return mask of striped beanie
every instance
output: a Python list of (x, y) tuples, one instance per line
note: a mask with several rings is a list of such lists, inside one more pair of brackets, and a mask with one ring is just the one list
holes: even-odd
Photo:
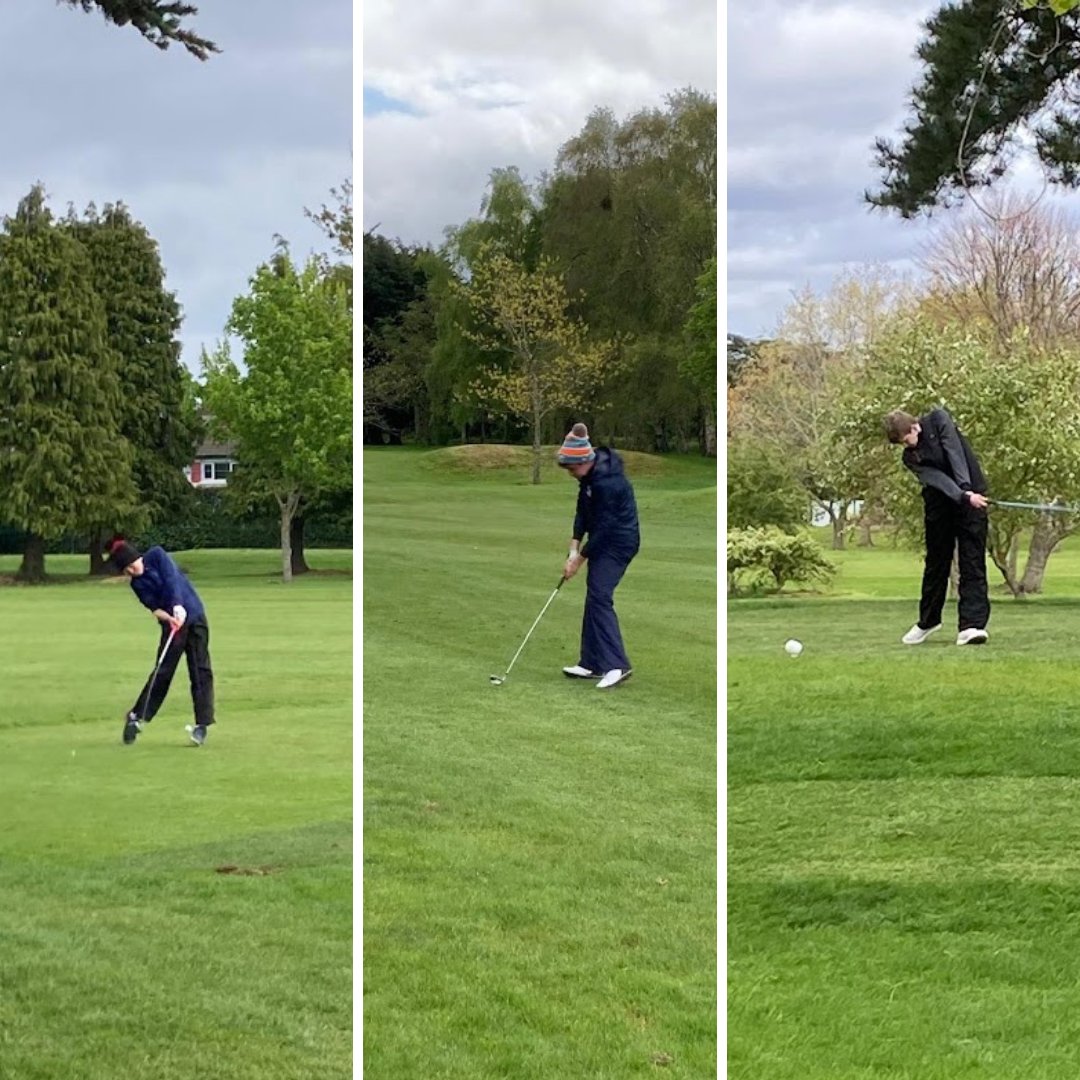
[(587, 427), (583, 424), (579, 423), (574, 425), (565, 438), (557, 456), (558, 465), (565, 466), (587, 463), (595, 460), (596, 454), (589, 440)]

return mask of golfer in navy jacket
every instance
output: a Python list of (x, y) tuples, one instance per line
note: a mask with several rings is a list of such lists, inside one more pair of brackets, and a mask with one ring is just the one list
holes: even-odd
[(162, 656), (160, 669), (148, 679), (134, 706), (125, 716), (123, 743), (133, 744), (143, 727), (152, 720), (165, 700), (181, 655), (186, 655), (196, 722), (187, 728), (193, 743), (200, 747), (205, 742), (208, 726), (214, 723), (213, 675), (209, 653), (209, 630), (204, 607), (194, 588), (169, 555), (158, 545), (142, 554), (120, 536), (110, 543), (108, 556), (114, 567), (129, 576), (131, 587), (140, 601), (162, 625), (157, 656)]
[[(632, 486), (624, 474), (622, 460), (616, 452), (606, 447), (592, 448), (584, 423), (573, 426), (558, 452), (558, 461), (579, 483), (573, 534), (563, 577), (572, 578), (584, 562), (588, 562), (587, 591), (582, 627), (580, 663), (562, 670), (570, 678), (599, 679), (598, 688), (607, 689), (619, 684), (633, 673), (623, 643), (613, 603), (613, 593), (640, 547), (638, 516)], [(589, 538), (584, 549), (580, 544), (585, 535)]]

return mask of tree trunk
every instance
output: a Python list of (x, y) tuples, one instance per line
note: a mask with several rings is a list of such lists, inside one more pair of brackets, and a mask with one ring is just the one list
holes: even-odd
[(832, 510), (832, 504), (828, 504), (828, 510), (832, 527), (832, 550), (844, 550), (845, 546), (847, 519), (847, 503), (841, 505), (841, 509), (837, 511)]
[(532, 467), (531, 482), (535, 485), (541, 484), (541, 413), (539, 405), (534, 398), (533, 413)]
[(89, 561), (89, 576), (106, 576), (111, 571), (104, 557), (103, 549), (107, 540), (106, 533), (101, 530), (93, 530), (90, 535), (88, 551)]
[(305, 518), (300, 512), (292, 519), (290, 540), (291, 552), (291, 568), (293, 576), (309, 572), (310, 568), (306, 563), (304, 546)]
[(33, 583), (43, 583), (45, 579), (45, 548), (44, 538), (36, 534), (30, 534), (26, 542), (20, 567), (17, 573), (18, 580)]
[(704, 409), (704, 455), (713, 458), (717, 458), (717, 429), (716, 410), (712, 403), (706, 402)]
[(1026, 564), (1020, 584), (1020, 592), (1024, 594), (1036, 594), (1041, 592), (1044, 575), (1049, 558), (1056, 546), (1069, 530), (1064, 529), (1048, 515), (1041, 515), (1037, 521), (1033, 531)]
[(280, 535), (283, 581), (289, 584), (292, 580), (292, 524), (299, 502), (299, 496), (295, 494), (290, 494), (286, 498), (278, 500), (281, 513), (280, 518)]

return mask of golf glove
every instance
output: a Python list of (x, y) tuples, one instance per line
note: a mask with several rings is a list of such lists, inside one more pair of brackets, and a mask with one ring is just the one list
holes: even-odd
[(181, 605), (176, 605), (173, 609), (173, 617), (178, 620), (181, 625), (185, 623), (187, 613), (185, 608)]

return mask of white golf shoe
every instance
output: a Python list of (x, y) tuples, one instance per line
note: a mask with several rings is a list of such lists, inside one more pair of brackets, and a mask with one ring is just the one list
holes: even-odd
[(630, 677), (632, 673), (632, 669), (621, 670), (619, 668), (606, 672), (597, 684), (597, 688), (602, 689), (612, 688)]
[(988, 643), (988, 634), (985, 629), (972, 627), (959, 632), (956, 641), (956, 645), (975, 645)]
[(600, 678), (599, 674), (591, 670), (580, 665), (565, 667), (562, 670), (567, 677), (585, 679), (595, 679)]
[(920, 644), (926, 640), (929, 635), (941, 629), (941, 623), (934, 626), (924, 629), (917, 624), (912, 627), (908, 632), (904, 634), (901, 640), (906, 645), (915, 645)]

